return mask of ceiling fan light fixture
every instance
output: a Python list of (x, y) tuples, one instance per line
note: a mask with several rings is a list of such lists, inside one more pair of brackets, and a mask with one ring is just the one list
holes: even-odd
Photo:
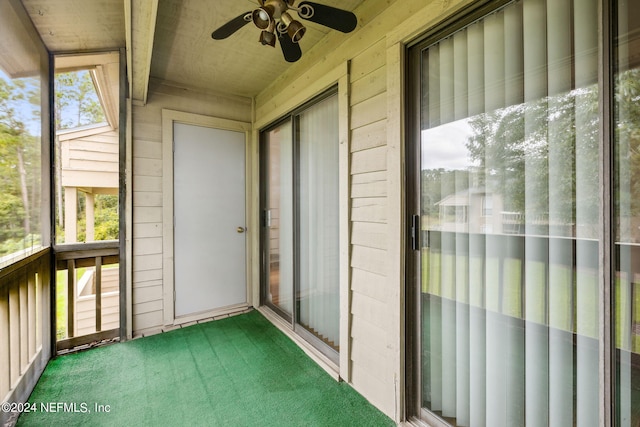
[(261, 31), (260, 39), (259, 40), (262, 45), (267, 45), (273, 47), (275, 47), (276, 41), (276, 37), (274, 33), (266, 30)]
[(298, 21), (294, 20), (289, 13), (286, 12), (281, 14), (281, 22), (278, 28), (282, 33), (286, 30), (289, 36), (294, 43), (298, 43), (302, 38), (306, 32), (306, 28)]
[(306, 28), (299, 22), (294, 20), (287, 28), (287, 32), (291, 39), (294, 43), (298, 43), (302, 38), (306, 32)]
[(273, 24), (274, 20), (275, 7), (271, 3), (264, 6), (254, 10), (252, 14), (252, 19), (254, 24), (260, 29), (265, 30)]

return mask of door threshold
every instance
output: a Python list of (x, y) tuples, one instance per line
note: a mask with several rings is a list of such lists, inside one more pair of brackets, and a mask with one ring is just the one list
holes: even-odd
[(191, 324), (201, 323), (205, 321), (218, 320), (216, 319), (232, 316), (230, 315), (240, 314), (251, 308), (247, 303), (242, 303), (217, 309), (181, 316), (175, 318), (173, 324), (175, 326), (188, 326)]

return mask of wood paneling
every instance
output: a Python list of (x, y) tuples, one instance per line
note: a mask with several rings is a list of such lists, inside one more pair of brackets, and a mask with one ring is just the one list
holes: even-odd
[(118, 0), (108, 0), (89, 2), (82, 0), (22, 0), (38, 31), (42, 36), (44, 44), (53, 52), (85, 51), (119, 48), (125, 46), (125, 26), (123, 2)]
[(368, 198), (352, 199), (351, 204), (351, 218), (354, 223), (359, 222), (363, 222), (386, 223), (388, 214), (387, 209), (387, 199), (382, 197), (376, 198)]
[(143, 286), (147, 285), (152, 282), (160, 281), (160, 285), (162, 282), (162, 270), (140, 270), (133, 272), (133, 281), (139, 286)]
[(387, 302), (391, 293), (387, 285), (387, 280), (385, 276), (379, 274), (373, 273), (357, 268), (352, 268), (352, 291), (355, 293), (360, 293), (383, 302)]
[(156, 330), (163, 321), (163, 313), (161, 308), (156, 307), (152, 307), (153, 303), (145, 303), (141, 304), (134, 304), (132, 309), (133, 313), (133, 323), (134, 337), (143, 334), (148, 330)]
[(387, 192), (387, 171), (379, 171), (377, 172), (372, 172), (353, 175), (351, 182), (351, 198), (385, 197)]
[(353, 106), (351, 110), (351, 126), (352, 130), (385, 119), (387, 114), (386, 93), (382, 92), (375, 96), (359, 103)]
[(386, 37), (381, 37), (379, 40), (375, 41), (363, 51), (357, 54), (352, 60), (351, 77), (351, 83), (356, 82), (362, 79), (373, 71), (382, 68), (385, 64), (386, 59), (385, 55), (386, 43)]
[(162, 254), (162, 237), (157, 237), (155, 238), (140, 238), (136, 239), (135, 245), (133, 247), (133, 252), (134, 256), (139, 255), (145, 255)]
[(352, 225), (352, 230), (351, 243), (355, 245), (377, 249), (386, 250), (388, 246), (387, 242), (388, 238), (387, 229), (385, 223), (361, 222), (354, 222)]
[(393, 381), (383, 381), (381, 378), (387, 379), (390, 375), (380, 371), (375, 372), (375, 367), (370, 367), (359, 361), (352, 361), (352, 384), (355, 389), (369, 400), (374, 405), (379, 409), (394, 419), (396, 411), (393, 402), (393, 395), (389, 395), (389, 391), (393, 389), (394, 385)]
[(352, 251), (351, 268), (358, 269), (377, 274), (381, 276), (385, 276), (387, 272), (386, 267), (386, 263), (387, 251), (383, 250), (354, 245), (352, 247)]
[(355, 152), (382, 146), (386, 145), (386, 129), (387, 125), (385, 120), (382, 120), (370, 123), (357, 129), (352, 130), (351, 137), (351, 151)]
[(108, 126), (77, 131), (64, 131), (59, 134), (62, 155), (61, 162), (62, 166), (61, 179), (61, 186), (66, 187), (97, 188), (110, 189), (109, 193), (116, 194), (118, 186), (119, 158), (118, 133)]
[(381, 146), (370, 149), (352, 153), (351, 158), (351, 174), (357, 174), (373, 172), (386, 171), (387, 167), (387, 146)]

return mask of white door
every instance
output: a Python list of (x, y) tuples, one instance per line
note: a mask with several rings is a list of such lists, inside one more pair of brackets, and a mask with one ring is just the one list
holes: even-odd
[(175, 317), (210, 311), (247, 302), (246, 280), (245, 185), (245, 133), (184, 124), (174, 122), (174, 222)]

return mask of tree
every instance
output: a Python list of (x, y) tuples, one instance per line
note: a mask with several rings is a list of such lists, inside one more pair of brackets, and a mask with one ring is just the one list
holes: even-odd
[(640, 70), (634, 69), (619, 73), (616, 77), (615, 106), (615, 134), (616, 138), (615, 163), (617, 167), (615, 178), (615, 205), (618, 219), (616, 240), (624, 242), (636, 242), (640, 241), (638, 230), (639, 223), (633, 219), (640, 217)]
[[(481, 179), (489, 192), (503, 195), (504, 210), (522, 213), (526, 224), (544, 224), (566, 230), (566, 225), (579, 224), (588, 235), (596, 232), (595, 225), (598, 219), (598, 165), (599, 123), (597, 86), (590, 87), (550, 96), (478, 115), (468, 120), (474, 132), (467, 142), (470, 157), (480, 163)], [(549, 233), (548, 229), (539, 231)]]
[[(0, 178), (2, 198), (0, 202), (0, 242), (4, 243), (9, 240), (21, 240), (30, 235), (39, 221), (38, 199), (40, 192), (40, 139), (30, 134), (28, 127), (29, 119), (38, 118), (38, 108), (32, 108), (31, 103), (37, 100), (39, 105), (39, 81), (32, 79), (8, 80), (0, 77)], [(19, 217), (21, 226), (16, 226)], [(7, 251), (0, 248), (0, 254)]]
[(55, 78), (55, 93), (56, 129), (68, 129), (91, 124), (95, 124), (104, 122), (105, 118), (103, 110), (96, 93), (94, 84), (89, 71), (85, 71), (58, 73)]

